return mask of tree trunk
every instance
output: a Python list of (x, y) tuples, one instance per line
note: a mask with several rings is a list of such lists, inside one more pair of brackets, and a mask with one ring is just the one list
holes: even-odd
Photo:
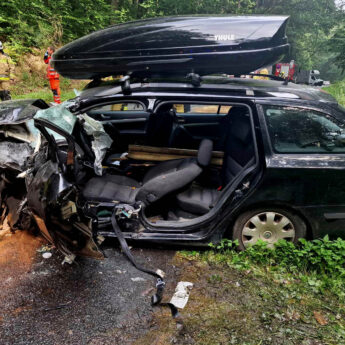
[(114, 10), (117, 10), (119, 6), (119, 0), (111, 0), (111, 5)]

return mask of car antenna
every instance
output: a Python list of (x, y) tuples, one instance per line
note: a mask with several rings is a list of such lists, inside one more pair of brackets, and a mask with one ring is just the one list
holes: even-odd
[(130, 95), (132, 93), (130, 85), (130, 77), (128, 74), (120, 79), (120, 83), (122, 91), (124, 95)]
[(191, 82), (191, 83), (193, 86), (198, 87), (201, 85), (201, 81), (202, 79), (199, 74), (195, 74), (194, 72), (187, 74), (186, 79)]

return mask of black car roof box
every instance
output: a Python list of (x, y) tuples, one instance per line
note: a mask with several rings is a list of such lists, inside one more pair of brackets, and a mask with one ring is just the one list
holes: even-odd
[(236, 74), (245, 74), (267, 65), (272, 64), (281, 59), (284, 54), (288, 52), (289, 47), (285, 33), (288, 17), (281, 16), (184, 16), (182, 17), (168, 17), (137, 21), (117, 25), (98, 31), (74, 41), (59, 49), (53, 56), (53, 63), (57, 71), (65, 77), (73, 79), (96, 79), (114, 75), (129, 74), (140, 77), (161, 76), (173, 75), (182, 76), (192, 72), (202, 75), (219, 73)]

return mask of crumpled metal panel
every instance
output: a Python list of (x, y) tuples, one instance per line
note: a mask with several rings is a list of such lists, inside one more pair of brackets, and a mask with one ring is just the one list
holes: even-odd
[(19, 123), (4, 125), (0, 125), (0, 133), (9, 138), (14, 138), (22, 142), (30, 143), (31, 147), (35, 148), (38, 140), (39, 140), (40, 133), (38, 129), (34, 125), (33, 119), (29, 119), (24, 123)]
[(33, 148), (27, 143), (17, 143), (5, 141), (0, 143), (0, 168), (7, 169), (5, 168), (10, 168), (15, 170), (22, 171), (25, 169), (25, 163), (27, 159), (33, 152)]
[(40, 166), (37, 171), (33, 178), (30, 173), (26, 178), (27, 182), (27, 196), (29, 208), (37, 215), (43, 219), (45, 219), (45, 209), (49, 200), (48, 201), (49, 194), (51, 191), (49, 187), (51, 178), (54, 174), (58, 174), (58, 164), (53, 162), (50, 160)]
[(79, 116), (79, 118), (83, 119), (83, 126), (87, 134), (93, 137), (92, 144), (92, 149), (95, 155), (94, 170), (97, 175), (102, 176), (102, 162), (105, 156), (107, 151), (110, 147), (113, 141), (110, 137), (105, 131), (103, 125), (99, 122), (93, 119), (87, 115), (84, 114)]
[(5, 101), (0, 103), (0, 125), (13, 124), (22, 123), (30, 119), (32, 119), (38, 110), (47, 108), (48, 106), (44, 101), (35, 99), (36, 100), (15, 100)]

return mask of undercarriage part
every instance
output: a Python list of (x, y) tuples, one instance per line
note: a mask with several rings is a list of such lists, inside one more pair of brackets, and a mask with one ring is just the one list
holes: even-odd
[(171, 303), (162, 303), (162, 301), (165, 285), (164, 279), (164, 275), (161, 270), (154, 271), (146, 268), (142, 266), (137, 263), (129, 248), (125, 238), (118, 224), (118, 220), (124, 217), (129, 218), (138, 214), (141, 208), (142, 207), (134, 208), (129, 205), (118, 205), (114, 207), (113, 213), (111, 219), (113, 229), (118, 239), (122, 249), (125, 254), (132, 264), (139, 270), (146, 273), (151, 275), (157, 278), (156, 289), (156, 294), (152, 296), (151, 301), (151, 306), (156, 306), (161, 305), (161, 306), (170, 308), (173, 319), (179, 316), (177, 308)]

